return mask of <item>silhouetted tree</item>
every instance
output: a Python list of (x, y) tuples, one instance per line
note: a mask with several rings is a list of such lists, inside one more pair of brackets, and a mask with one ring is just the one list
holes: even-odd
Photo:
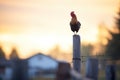
[(110, 37), (110, 35), (108, 31), (107, 26), (106, 24), (102, 22), (102, 23), (99, 24), (98, 27), (97, 42), (97, 44), (93, 46), (95, 46), (95, 50), (96, 48), (97, 50), (98, 55), (104, 55), (105, 53), (105, 49), (108, 42), (108, 40)]
[(81, 47), (81, 58), (82, 62), (85, 62), (88, 57), (92, 55), (94, 46), (91, 44), (82, 44)]
[(10, 55), (10, 59), (18, 58), (18, 54), (16, 49), (14, 47)]
[(5, 58), (5, 54), (1, 46), (0, 48), (0, 58)]
[(49, 52), (49, 55), (54, 58), (57, 59), (59, 59), (62, 60), (60, 59), (71, 62), (72, 58), (72, 55), (71, 50), (67, 51), (63, 51), (59, 45), (55, 45)]
[(120, 35), (120, 8), (119, 6), (118, 17), (114, 18), (116, 19), (116, 26), (118, 30), (118, 34)]
[(12, 78), (11, 80), (28, 80), (28, 71), (27, 73), (28, 69), (27, 70), (28, 66), (27, 60), (25, 60), (19, 59), (17, 50), (15, 49), (17, 48), (13, 48), (13, 50), (12, 50), (10, 55), (10, 59), (13, 63), (12, 66), (13, 71)]
[(82, 55), (80, 56), (84, 56), (91, 55), (93, 50), (93, 45), (91, 44), (86, 44), (88, 45), (82, 44), (81, 47), (81, 53)]
[(108, 39), (108, 44), (106, 46), (106, 55), (113, 59), (113, 60), (117, 60), (120, 59), (120, 7), (119, 9), (117, 18), (116, 16), (115, 19), (116, 21), (115, 22), (116, 26), (114, 27), (114, 31), (112, 31), (108, 30), (109, 34), (111, 35), (111, 39)]

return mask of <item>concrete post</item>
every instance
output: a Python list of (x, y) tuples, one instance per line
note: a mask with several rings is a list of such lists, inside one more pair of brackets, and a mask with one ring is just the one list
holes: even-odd
[(113, 64), (109, 65), (107, 65), (106, 68), (105, 72), (106, 74), (106, 80), (116, 80), (116, 66)]
[[(81, 64), (80, 51), (80, 44), (81, 46), (80, 40), (80, 36), (75, 34), (74, 36), (73, 34), (73, 69), (79, 73), (80, 73)], [(74, 80), (79, 80), (74, 77), (73, 78), (73, 79)]]
[(91, 78), (93, 80), (98, 80), (98, 59), (96, 58), (88, 58), (86, 64), (86, 76), (87, 78)]

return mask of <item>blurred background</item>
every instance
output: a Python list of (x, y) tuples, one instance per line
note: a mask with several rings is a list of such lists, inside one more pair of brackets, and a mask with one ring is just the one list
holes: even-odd
[[(70, 29), (70, 28), (69, 24), (71, 19), (70, 14), (71, 11), (75, 11), (75, 15), (76, 14), (78, 19), (81, 23), (81, 27), (79, 32), (78, 33), (81, 37), (81, 48), (82, 64), (84, 65), (85, 61), (88, 56), (98, 56), (98, 58), (102, 64), (106, 64), (103, 62), (106, 58), (108, 64), (114, 63), (116, 64), (120, 64), (120, 60), (119, 62), (120, 56), (120, 1), (118, 0), (63, 0), (10, 0), (0, 0), (0, 57), (5, 59), (10, 60), (14, 58), (27, 59), (32, 59), (30, 58), (34, 56), (39, 54), (37, 53), (43, 53), (39, 55), (46, 55), (51, 57), (55, 59), (56, 60), (60, 60), (65, 61), (71, 64), (72, 64), (72, 39), (73, 33)], [(118, 72), (118, 75), (120, 75), (120, 72)]]

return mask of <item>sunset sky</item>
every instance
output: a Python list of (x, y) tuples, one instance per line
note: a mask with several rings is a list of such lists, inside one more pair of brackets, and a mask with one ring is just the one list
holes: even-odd
[(42, 51), (40, 52), (46, 53), (53, 47), (56, 45), (60, 45), (60, 47), (64, 50), (68, 51), (72, 45), (72, 38), (73, 32), (71, 32), (70, 28), (69, 23), (71, 19), (70, 14), (71, 11), (75, 11), (79, 21), (80, 21), (82, 25), (80, 30), (78, 33), (81, 37), (81, 41), (91, 43), (96, 41), (97, 35), (98, 29), (97, 31), (98, 26), (101, 22), (105, 22), (108, 25), (113, 25), (113, 19), (115, 14), (116, 16), (117, 7), (118, 9), (119, 0), (0, 0), (0, 46), (2, 46), (4, 50), (8, 55), (13, 47), (16, 47), (20, 54), (20, 56), (25, 57), (29, 55), (33, 52)]

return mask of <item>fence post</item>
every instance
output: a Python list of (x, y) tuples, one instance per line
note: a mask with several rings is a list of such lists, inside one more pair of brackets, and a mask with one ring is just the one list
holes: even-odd
[(13, 71), (12, 80), (28, 80), (28, 67), (27, 60), (15, 59), (13, 61), (13, 66), (12, 64)]
[(59, 62), (58, 67), (56, 74), (56, 79), (54, 80), (71, 80), (70, 70), (71, 70), (70, 64), (65, 62)]
[(92, 80), (97, 80), (98, 78), (98, 59), (96, 58), (88, 58), (86, 64), (86, 77), (89, 78), (94, 79)]
[(107, 65), (106, 68), (105, 72), (106, 74), (106, 80), (116, 80), (116, 66), (113, 64), (109, 65)]
[[(80, 44), (81, 46), (80, 40), (80, 36), (75, 34), (74, 36), (73, 34), (73, 69), (80, 73), (81, 64), (80, 53)], [(73, 77), (73, 80), (77, 80), (77, 79)]]

